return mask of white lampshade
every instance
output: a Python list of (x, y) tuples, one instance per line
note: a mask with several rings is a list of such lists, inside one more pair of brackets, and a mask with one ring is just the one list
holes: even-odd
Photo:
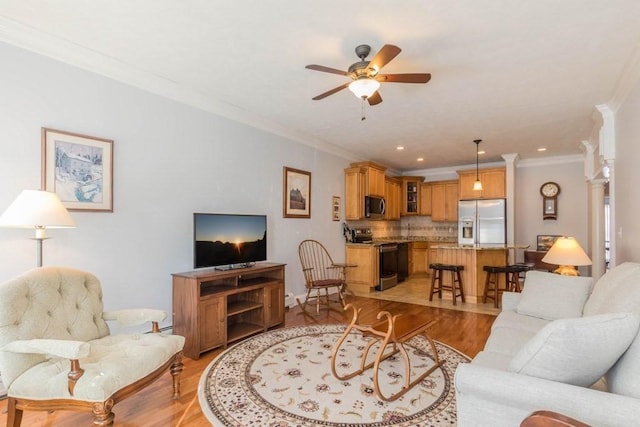
[(474, 183), (473, 188), (474, 191), (479, 191), (483, 190), (482, 183), (480, 180), (476, 180)]
[(71, 228), (75, 227), (75, 223), (62, 203), (57, 194), (51, 192), (36, 190), (24, 190), (5, 211), (0, 218), (0, 227), (28, 228)]
[(577, 271), (574, 266), (582, 266), (591, 265), (591, 261), (574, 237), (561, 237), (556, 240), (554, 244), (542, 259), (543, 262), (560, 266), (556, 272), (569, 275), (577, 275)]
[(367, 98), (373, 95), (377, 91), (380, 86), (380, 84), (377, 80), (369, 78), (362, 78), (355, 80), (349, 84), (349, 89), (359, 98)]

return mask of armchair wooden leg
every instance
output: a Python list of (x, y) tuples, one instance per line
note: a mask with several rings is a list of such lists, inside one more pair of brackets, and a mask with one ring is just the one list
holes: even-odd
[(93, 404), (93, 410), (94, 418), (93, 425), (103, 427), (109, 427), (113, 426), (115, 415), (112, 410), (114, 402), (111, 398), (106, 401), (102, 402), (97, 402)]
[(17, 408), (17, 403), (15, 398), (8, 397), (7, 406), (7, 427), (20, 427), (23, 413), (23, 410)]
[(182, 353), (176, 354), (176, 356), (172, 365), (171, 366), (170, 371), (172, 376), (173, 384), (173, 399), (176, 400), (180, 398), (180, 379), (182, 371), (184, 366), (182, 362)]

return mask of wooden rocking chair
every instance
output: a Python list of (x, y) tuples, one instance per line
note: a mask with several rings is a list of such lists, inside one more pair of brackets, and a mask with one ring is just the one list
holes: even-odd
[(345, 304), (343, 293), (344, 291), (344, 271), (347, 265), (334, 263), (326, 248), (320, 242), (313, 240), (303, 240), (299, 246), (299, 256), (305, 280), (306, 296), (303, 302), (296, 298), (298, 304), (304, 312), (307, 304), (311, 301), (315, 301), (316, 309), (316, 314), (319, 314), (321, 304), (330, 309), (331, 300), (329, 292), (329, 288), (335, 288), (337, 296), (343, 309)]

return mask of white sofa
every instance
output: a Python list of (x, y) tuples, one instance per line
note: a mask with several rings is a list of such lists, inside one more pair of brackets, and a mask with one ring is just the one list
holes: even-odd
[(518, 426), (526, 416), (537, 410), (550, 410), (569, 416), (593, 426), (627, 426), (640, 425), (640, 338), (638, 333), (640, 322), (640, 263), (624, 263), (610, 270), (592, 286), (592, 278), (563, 276), (534, 270), (528, 273), (522, 293), (503, 293), (502, 311), (495, 321), (484, 349), (468, 364), (459, 364), (455, 376), (458, 426)]

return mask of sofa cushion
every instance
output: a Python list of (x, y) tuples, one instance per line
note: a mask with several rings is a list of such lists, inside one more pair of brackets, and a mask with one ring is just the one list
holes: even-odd
[(609, 271), (598, 280), (594, 286), (592, 293), (585, 304), (584, 309), (584, 316), (616, 312), (640, 312), (640, 264), (636, 263), (627, 262), (619, 265)]
[(503, 371), (507, 371), (512, 357), (508, 355), (494, 352), (490, 351), (481, 351), (475, 356), (471, 362), (475, 365), (477, 365), (489, 368), (496, 369)]
[(591, 277), (565, 276), (552, 273), (537, 271), (529, 271), (526, 277), (521, 297), (516, 309), (517, 313), (549, 320), (582, 317), (583, 307), (590, 293), (593, 281)]
[(509, 365), (511, 371), (518, 373), (585, 387), (592, 385), (610, 369), (627, 349), (637, 334), (640, 323), (640, 315), (635, 313), (613, 313), (609, 314), (571, 319), (562, 319), (551, 322), (536, 334), (514, 357)]
[(497, 317), (492, 326), (492, 332), (497, 329), (505, 327), (509, 328), (513, 328), (524, 331), (530, 332), (534, 335), (536, 333), (550, 322), (550, 320), (519, 314), (514, 311), (509, 310), (507, 311), (503, 310)]
[(535, 336), (536, 332), (528, 331), (518, 328), (518, 324), (513, 327), (502, 327), (493, 329), (485, 345), (484, 350), (496, 353), (507, 355), (511, 357), (515, 356), (526, 343)]

